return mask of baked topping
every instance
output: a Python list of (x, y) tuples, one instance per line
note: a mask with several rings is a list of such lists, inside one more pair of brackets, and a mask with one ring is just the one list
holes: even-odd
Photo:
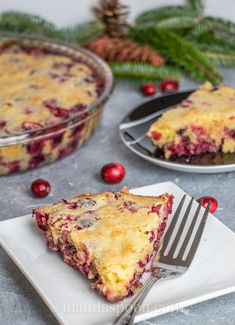
[(100, 87), (100, 82), (94, 74), (94, 72), (90, 67), (83, 63), (61, 54), (48, 53), (39, 49), (24, 49), (14, 46), (0, 50), (0, 86), (1, 90), (0, 99), (1, 114), (0, 123), (0, 136), (4, 136), (58, 124), (61, 120), (66, 119), (83, 110), (89, 105), (96, 101), (99, 95), (97, 88)]
[(209, 152), (216, 152), (220, 150), (226, 153), (235, 151), (235, 121), (232, 116), (235, 116), (235, 90), (227, 86), (221, 86), (220, 88), (214, 89), (211, 84), (206, 83), (179, 104), (174, 108), (164, 113), (156, 122), (151, 125), (148, 135), (152, 138), (153, 144), (162, 149), (166, 158), (173, 156), (189, 156)]
[(34, 215), (40, 229), (44, 231), (49, 249), (59, 251), (65, 261), (73, 267), (78, 269), (87, 277), (94, 280), (92, 286), (110, 301), (117, 301), (132, 294), (136, 287), (140, 285), (139, 279), (145, 269), (147, 262), (159, 246), (165, 228), (168, 215), (171, 211), (172, 203), (172, 196), (165, 194), (158, 197), (146, 197), (133, 195), (127, 192), (105, 192), (97, 195), (86, 194), (72, 198), (44, 208), (34, 210)]

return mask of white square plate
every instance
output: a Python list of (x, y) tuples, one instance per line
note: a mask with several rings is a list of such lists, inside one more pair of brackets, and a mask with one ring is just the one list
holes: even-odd
[[(55, 316), (61, 324), (70, 325), (80, 324), (90, 325), (110, 323), (115, 317), (127, 304), (130, 298), (118, 304), (112, 304), (107, 302), (90, 289), (88, 281), (77, 271), (65, 264), (58, 254), (49, 252), (46, 247), (42, 233), (36, 229), (35, 223), (31, 216), (25, 216), (0, 222), (0, 243), (42, 297)], [(136, 319), (138, 321), (175, 310), (235, 291), (235, 234), (220, 222), (213, 215), (209, 215), (207, 224), (200, 245), (190, 268), (184, 275), (176, 279), (160, 281), (149, 293)], [(171, 182), (165, 182), (132, 190), (133, 193), (143, 195), (157, 195), (167, 192), (175, 196), (173, 213), (182, 196), (184, 191)], [(198, 205), (194, 201), (194, 209)]]

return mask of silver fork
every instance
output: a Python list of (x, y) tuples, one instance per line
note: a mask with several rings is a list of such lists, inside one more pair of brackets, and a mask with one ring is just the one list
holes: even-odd
[[(141, 290), (136, 295), (133, 300), (121, 314), (117, 318), (113, 323), (113, 325), (128, 325), (133, 324), (135, 316), (139, 309), (139, 308), (150, 289), (156, 282), (167, 277), (172, 277), (181, 275), (185, 273), (189, 267), (193, 259), (198, 247), (206, 222), (210, 207), (210, 204), (208, 204), (201, 219), (200, 223), (197, 229), (193, 232), (202, 206), (200, 202), (189, 226), (186, 234), (180, 247), (178, 247), (181, 237), (190, 213), (193, 203), (193, 197), (190, 201), (177, 230), (176, 225), (179, 217), (182, 213), (182, 209), (185, 201), (186, 195), (184, 195), (180, 202), (174, 215), (171, 223), (164, 237), (162, 247), (159, 255), (155, 257), (152, 263), (152, 270), (151, 275), (145, 283)], [(174, 238), (172, 237), (176, 231)], [(189, 243), (191, 247), (188, 247)], [(178, 254), (176, 251), (177, 248)]]

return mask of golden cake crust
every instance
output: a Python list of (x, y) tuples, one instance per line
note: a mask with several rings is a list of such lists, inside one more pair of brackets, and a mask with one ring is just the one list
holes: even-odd
[[(166, 112), (156, 121), (151, 125), (148, 134), (153, 140), (154, 145), (164, 150), (164, 152), (167, 159), (172, 155), (185, 155), (197, 154), (203, 152), (214, 152), (221, 149), (224, 152), (235, 152), (234, 132), (235, 128), (235, 90), (225, 85), (223, 85), (216, 89), (213, 88), (211, 84), (207, 82), (196, 91), (174, 108)], [(185, 143), (183, 147), (182, 139)]]
[(57, 123), (66, 117), (68, 117), (76, 112), (76, 108), (79, 109), (79, 104), (84, 107), (96, 101), (98, 96), (96, 87), (97, 82), (94, 78), (94, 72), (90, 67), (83, 63), (63, 55), (44, 52), (38, 49), (27, 52), (22, 49), (16, 47), (7, 49), (0, 54), (0, 87), (1, 91), (0, 98), (0, 105), (1, 109), (0, 120), (0, 136), (18, 133), (31, 128), (37, 128), (49, 126)]
[[(132, 286), (132, 282), (137, 281), (153, 251), (158, 237), (159, 226), (163, 225), (165, 229), (166, 218), (171, 209), (172, 201), (172, 197), (167, 194), (157, 197), (148, 197), (138, 196), (123, 192), (113, 193), (107, 191), (97, 195), (85, 194), (75, 197), (41, 209), (36, 209), (34, 213), (36, 217), (44, 214), (48, 217), (46, 230), (48, 239), (54, 243), (50, 246), (60, 250), (64, 243), (63, 236), (66, 236), (66, 240), (74, 249), (79, 257), (79, 261), (77, 266), (88, 278), (96, 280), (94, 287), (111, 301), (119, 300), (128, 295)], [(62, 257), (70, 264), (72, 258), (65, 256)], [(159, 231), (159, 241), (163, 231)], [(84, 263), (84, 255), (86, 260)]]

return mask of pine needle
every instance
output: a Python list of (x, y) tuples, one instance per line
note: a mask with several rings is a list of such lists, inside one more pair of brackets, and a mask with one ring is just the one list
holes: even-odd
[(158, 67), (147, 64), (142, 63), (130, 62), (121, 63), (117, 62), (111, 62), (110, 65), (114, 74), (117, 78), (125, 78), (137, 80), (157, 80), (176, 79), (180, 79), (182, 78), (182, 74), (180, 70), (176, 68), (167, 65)]
[(23, 13), (15, 12), (4, 12), (0, 17), (0, 32), (13, 32), (29, 34), (40, 35), (57, 39), (64, 40), (75, 43), (78, 43), (82, 41), (86, 41), (94, 37), (101, 35), (103, 29), (102, 24), (98, 21), (93, 21), (67, 28), (57, 29), (53, 24), (38, 16)]
[(211, 31), (221, 31), (234, 36), (235, 34), (235, 23), (231, 22), (231, 21), (220, 18), (212, 17), (209, 16), (205, 18), (197, 25), (195, 27), (192, 31), (192, 35), (199, 35), (206, 32)]
[(160, 20), (155, 26), (158, 28), (165, 29), (176, 29), (191, 28), (196, 25), (199, 21), (199, 20), (198, 16), (193, 13), (191, 13), (184, 16), (175, 16)]
[(60, 39), (76, 43), (85, 42), (93, 38), (97, 37), (101, 35), (103, 31), (103, 27), (101, 23), (98, 21), (91, 21), (86, 23), (73, 26), (74, 27), (69, 27), (61, 29), (58, 30), (57, 34)]
[(161, 30), (151, 27), (148, 28), (136, 28), (132, 30), (132, 34), (134, 39), (138, 42), (147, 44), (151, 46), (164, 55), (170, 62), (174, 62), (177, 66), (182, 67), (195, 78), (201, 80), (206, 80), (211, 81), (214, 85), (221, 81), (221, 77), (215, 65), (209, 61), (209, 59), (191, 42), (171, 31)]
[(188, 2), (192, 9), (199, 14), (202, 15), (204, 11), (204, 1), (202, 0), (188, 0)]
[(220, 53), (213, 52), (207, 51), (208, 52), (204, 52), (207, 57), (215, 64), (218, 66), (228, 67), (231, 66), (235, 66), (235, 52), (234, 54)]
[(139, 25), (147, 24), (148, 25), (154, 25), (159, 21), (166, 18), (174, 17), (178, 16), (182, 17), (189, 14), (193, 14), (194, 13), (190, 8), (183, 6), (178, 5), (180, 6), (166, 6), (151, 10), (145, 12), (139, 15), (136, 19), (136, 24)]
[(35, 15), (31, 15), (12, 11), (13, 12), (6, 12), (0, 15), (0, 31), (3, 32), (15, 32), (20, 33), (37, 34), (44, 35), (50, 37), (54, 35), (56, 30), (55, 26), (52, 23), (45, 20), (40, 17)]

